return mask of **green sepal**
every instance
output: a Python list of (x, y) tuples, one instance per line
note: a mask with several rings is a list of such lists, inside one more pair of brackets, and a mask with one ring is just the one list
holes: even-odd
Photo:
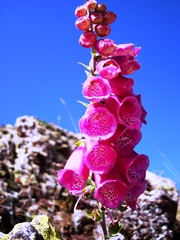
[(124, 225), (118, 222), (120, 221), (117, 220), (115, 221), (113, 222), (115, 223), (110, 223), (109, 227), (108, 231), (109, 229), (109, 235), (112, 237), (117, 235), (121, 230), (123, 226)]
[(92, 214), (86, 214), (86, 216), (90, 218), (94, 221), (96, 222), (100, 222), (102, 218), (102, 212), (99, 210), (94, 210), (90, 213)]
[(77, 63), (81, 65), (84, 67), (88, 70), (90, 71), (91, 70), (90, 66), (87, 65), (83, 63), (79, 62)]
[(83, 106), (87, 107), (91, 104), (88, 103), (84, 103), (86, 102), (80, 101), (78, 100), (77, 102), (81, 103)]
[(76, 142), (75, 145), (77, 147), (78, 147), (82, 144), (84, 144), (84, 141), (82, 140), (80, 140)]
[(126, 211), (128, 207), (125, 205), (120, 205), (117, 209), (122, 212)]

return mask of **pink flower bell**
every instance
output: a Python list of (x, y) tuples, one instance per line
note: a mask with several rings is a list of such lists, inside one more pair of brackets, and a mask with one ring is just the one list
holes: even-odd
[(116, 130), (117, 126), (117, 121), (114, 115), (111, 113), (109, 111), (103, 104), (97, 104), (99, 103), (95, 104), (90, 104), (87, 109), (84, 116), (81, 118), (79, 124), (80, 130), (84, 135), (85, 137), (90, 138), (94, 141), (103, 140), (105, 140), (109, 138), (113, 135)]
[(115, 145), (118, 152), (123, 156), (128, 156), (132, 154), (134, 148), (140, 141), (142, 137), (142, 132), (141, 134), (140, 130), (134, 129), (130, 129), (125, 127), (124, 125), (118, 124), (118, 126), (115, 133), (112, 137), (111, 140)]
[(104, 59), (106, 60), (101, 60), (97, 63), (96, 68), (96, 69), (98, 73), (101, 77), (109, 80), (110, 79), (117, 77), (117, 75), (121, 72), (120, 68), (118, 64), (115, 60), (111, 59)]
[(64, 168), (59, 171), (58, 170), (57, 179), (59, 184), (66, 188), (74, 195), (79, 194), (84, 188), (89, 175), (89, 170), (85, 164), (84, 165), (85, 147), (81, 145), (76, 149), (75, 149), (69, 158)]
[(133, 74), (137, 69), (138, 71), (141, 67), (140, 63), (136, 60), (135, 60), (133, 56), (116, 56), (118, 57), (113, 57), (113, 58), (119, 65), (121, 70), (121, 74), (124, 75)]
[(143, 154), (139, 154), (134, 158), (132, 163), (128, 168), (126, 174), (127, 178), (130, 183), (134, 185), (141, 186), (143, 181), (145, 180), (146, 175), (146, 171), (149, 165), (149, 160), (148, 156), (147, 156)]
[(126, 204), (133, 210), (136, 210), (137, 200), (140, 195), (145, 191), (147, 187), (147, 183), (145, 179), (140, 186), (131, 186), (128, 191), (127, 196), (125, 200)]
[(128, 43), (126, 44), (121, 44), (117, 45), (115, 50), (113, 54), (113, 56), (131, 56), (136, 57), (139, 53), (141, 48), (139, 47), (135, 47), (134, 49), (134, 44), (132, 43)]
[(142, 111), (141, 112), (141, 107), (136, 98), (137, 97), (132, 96), (126, 97), (121, 101), (121, 99), (116, 96), (110, 96), (106, 101), (106, 105), (110, 112), (112, 112), (116, 117), (118, 121), (118, 123), (122, 124), (129, 128), (134, 129), (134, 128), (138, 130), (140, 129), (142, 124), (140, 119)]
[(118, 74), (117, 77), (113, 78), (108, 80), (109, 82), (110, 87), (112, 92), (113, 93), (117, 95), (122, 98), (124, 98), (124, 97), (133, 95), (133, 90), (134, 80), (131, 78), (127, 78), (123, 76), (120, 74)]
[(109, 172), (114, 166), (116, 161), (117, 153), (115, 149), (111, 147), (111, 146), (108, 140), (108, 142), (95, 142), (89, 141), (88, 148), (85, 159), (85, 163), (92, 172), (95, 172), (100, 174), (104, 174)]
[(105, 206), (113, 209), (118, 208), (125, 199), (127, 195), (128, 191), (128, 187), (126, 185), (122, 180), (121, 182), (120, 176), (116, 168), (113, 168), (109, 173), (105, 174), (99, 174), (95, 173), (94, 175), (96, 186), (95, 192), (94, 193), (94, 197)]
[(83, 96), (89, 100), (95, 102), (103, 100), (109, 96), (110, 94), (110, 88), (108, 82), (106, 80), (99, 77), (88, 77), (86, 81), (84, 82), (83, 87), (82, 93), (83, 91)]
[(128, 183), (132, 185), (141, 186), (145, 179), (146, 175), (146, 171), (149, 165), (149, 157), (143, 154), (138, 154), (135, 152), (133, 152), (130, 156), (126, 157), (119, 156), (116, 162), (116, 166), (118, 170), (121, 174), (125, 175), (128, 182)]

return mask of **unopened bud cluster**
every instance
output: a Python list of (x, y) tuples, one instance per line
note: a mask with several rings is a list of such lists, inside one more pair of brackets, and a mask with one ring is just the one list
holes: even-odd
[[(116, 14), (106, 10), (105, 4), (99, 4), (94, 0), (88, 0), (84, 5), (77, 7), (75, 13), (78, 18), (76, 25), (80, 30), (84, 31), (80, 37), (80, 44), (84, 47), (92, 47), (92, 58), (88, 67), (89, 73), (83, 85), (82, 93), (85, 98), (90, 101), (84, 114), (79, 122), (79, 128), (84, 138), (69, 158), (64, 168), (58, 172), (58, 182), (69, 190), (73, 194), (79, 194), (87, 189), (86, 184), (89, 176), (93, 176), (95, 187), (93, 190), (94, 198), (107, 208), (117, 208), (123, 203), (136, 210), (137, 198), (146, 190), (146, 171), (149, 165), (149, 158), (144, 154), (139, 154), (133, 149), (140, 141), (142, 137), (141, 128), (143, 123), (146, 124), (146, 112), (142, 105), (141, 99), (141, 95), (136, 95), (133, 91), (134, 79), (127, 76), (133, 73), (141, 67), (138, 61), (135, 59), (141, 48), (135, 47), (132, 43), (122, 44), (117, 44), (111, 39), (98, 38), (109, 34), (110, 25), (116, 18)], [(104, 26), (106, 30), (102, 30)]]
[(111, 11), (107, 11), (106, 5), (104, 4), (99, 4), (94, 0), (90, 0), (85, 2), (85, 4), (80, 6), (76, 8), (75, 13), (75, 14), (78, 18), (75, 23), (75, 24), (78, 29), (83, 31), (79, 39), (79, 43), (84, 47), (86, 48), (90, 48), (94, 45), (97, 38), (98, 37), (105, 37), (109, 35), (111, 31), (111, 27), (110, 24), (114, 22), (116, 19), (116, 15), (115, 13)]

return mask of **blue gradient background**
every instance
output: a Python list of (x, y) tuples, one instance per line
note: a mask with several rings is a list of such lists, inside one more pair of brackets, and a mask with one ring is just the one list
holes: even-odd
[[(76, 101), (84, 101), (82, 94), (82, 84), (86, 78), (83, 67), (77, 64), (78, 61), (88, 64), (90, 57), (90, 49), (83, 49), (78, 43), (80, 32), (75, 27), (74, 23), (76, 19), (74, 11), (77, 6), (83, 4), (83, 1), (39, 0), (0, 0), (0, 80), (1, 84), (0, 105), (0, 124), (14, 124), (17, 117), (24, 115), (32, 115), (46, 121), (52, 122), (72, 131), (77, 131), (78, 121), (85, 111), (84, 107)], [(180, 50), (179, 46), (180, 40), (180, 0), (136, 0), (122, 0), (112, 1), (104, 0), (103, 3), (107, 4), (108, 9), (114, 11), (118, 16), (116, 22), (112, 24), (112, 31), (109, 37), (117, 43), (131, 43), (143, 47), (138, 57), (143, 69), (132, 75), (135, 81), (134, 93), (142, 95), (143, 105), (148, 112), (147, 119), (148, 125), (142, 127), (143, 139), (136, 149), (137, 152), (146, 154), (150, 157), (151, 163), (149, 170), (166, 177), (172, 178), (180, 189), (180, 102), (179, 92), (180, 86)], [(64, 99), (65, 105), (59, 99)]]

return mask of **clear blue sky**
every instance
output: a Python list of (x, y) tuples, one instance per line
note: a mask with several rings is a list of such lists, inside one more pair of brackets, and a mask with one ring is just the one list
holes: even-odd
[[(14, 124), (17, 117), (24, 115), (33, 115), (43, 120), (55, 123), (69, 130), (75, 131), (73, 125), (68, 115), (67, 110), (60, 101), (60, 97), (64, 99), (73, 118), (76, 123), (84, 113), (85, 108), (76, 101), (83, 101), (82, 92), (82, 84), (86, 78), (83, 67), (76, 63), (80, 61), (88, 64), (90, 57), (90, 51), (81, 47), (78, 43), (80, 31), (76, 29), (74, 23), (76, 19), (74, 11), (77, 6), (83, 4), (83, 0), (76, 1), (72, 0), (65, 1), (59, 0), (0, 0), (0, 80), (1, 84), (0, 105), (0, 124)], [(134, 90), (136, 94), (141, 94), (144, 107), (148, 112), (147, 119), (148, 125), (142, 127), (143, 137), (141, 142), (136, 149), (137, 152), (146, 154), (150, 157), (151, 163), (149, 169), (175, 180), (180, 188), (180, 102), (180, 76), (179, 72), (180, 66), (180, 0), (174, 0), (127, 0), (116, 0), (112, 1), (104, 0), (103, 3), (107, 4), (108, 9), (114, 11), (118, 16), (116, 22), (112, 24), (112, 32), (109, 37), (117, 43), (127, 43), (131, 42), (143, 48), (138, 58), (143, 68), (133, 75), (135, 82)]]

